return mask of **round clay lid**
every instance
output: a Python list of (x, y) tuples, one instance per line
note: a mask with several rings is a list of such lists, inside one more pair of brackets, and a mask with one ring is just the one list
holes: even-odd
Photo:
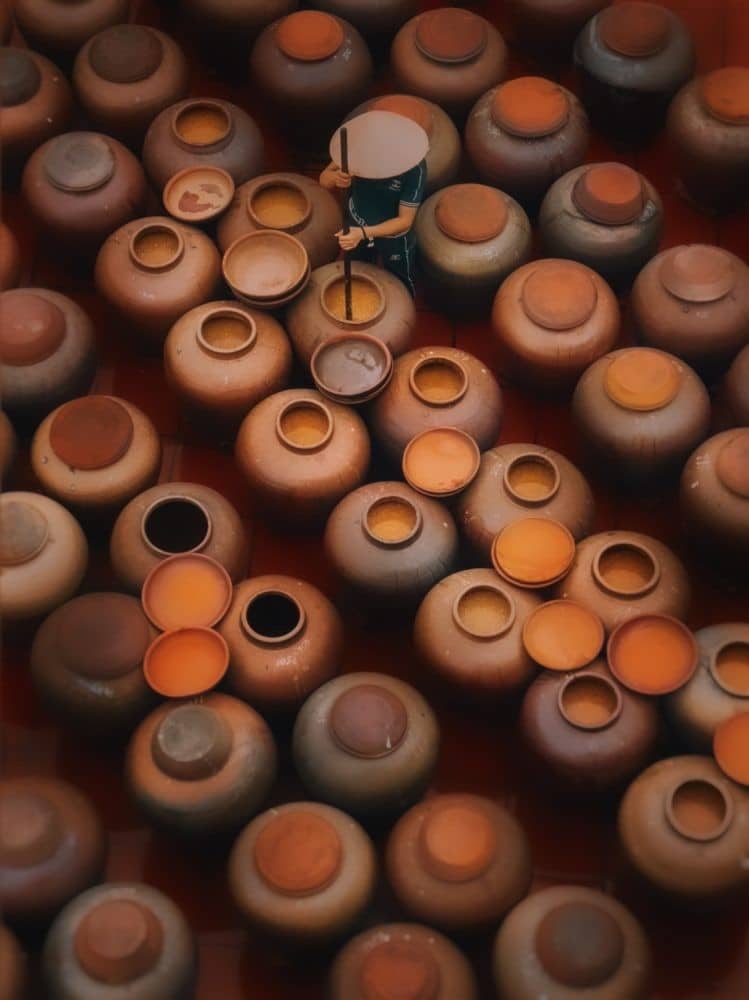
[(624, 686), (638, 693), (655, 696), (668, 694), (684, 686), (696, 670), (700, 656), (699, 646), (692, 632), (681, 622), (669, 616), (653, 614), (636, 616), (619, 625), (610, 636), (607, 648), (607, 660), (612, 673)]
[(707, 245), (694, 245), (675, 248), (663, 257), (658, 273), (662, 284), (670, 293), (681, 300), (692, 303), (704, 303), (716, 301), (727, 295), (735, 286), (737, 276), (733, 256), (718, 247)]
[(146, 619), (137, 601), (127, 596), (114, 593), (100, 593), (85, 596), (71, 602), (61, 614), (58, 627), (56, 648), (60, 657), (72, 672), (97, 679), (116, 678), (140, 667), (151, 640), (151, 633)]
[(596, 21), (599, 39), (611, 50), (621, 55), (635, 59), (648, 57), (656, 54), (663, 50), (670, 38), (671, 22), (668, 11), (660, 5), (644, 2), (624, 2), (607, 8), (600, 12)]
[(615, 163), (604, 163), (591, 166), (580, 175), (572, 191), (572, 198), (577, 208), (590, 220), (606, 225), (626, 225), (636, 220), (642, 213), (645, 201), (645, 196), (641, 177), (635, 170), (623, 164)]
[(322, 341), (313, 354), (310, 363), (311, 372), (317, 388), (322, 394), (339, 401), (352, 403), (368, 400), (385, 388), (392, 374), (393, 360), (388, 347), (379, 339), (363, 333), (345, 333)]
[(427, 134), (431, 134), (433, 123), (433, 113), (428, 104), (422, 99), (411, 95), (401, 94), (388, 94), (374, 100), (370, 106), (371, 110), (389, 111), (407, 118), (419, 125)]
[(703, 104), (711, 115), (724, 123), (732, 125), (749, 125), (749, 67), (737, 66), (723, 67), (702, 77), (700, 87)]
[(439, 995), (441, 979), (439, 964), (430, 949), (420, 941), (391, 939), (383, 941), (368, 951), (361, 964), (359, 972), (359, 1000), (435, 1000)]
[(742, 785), (749, 785), (749, 712), (742, 712), (723, 720), (716, 728), (713, 739), (713, 752), (718, 765), (724, 773), (731, 779)]
[(505, 228), (509, 215), (507, 203), (499, 191), (481, 184), (458, 184), (445, 189), (440, 196), (435, 207), (435, 220), (440, 230), (447, 236), (460, 242), (469, 243), (485, 242), (498, 236)]
[(221, 634), (211, 628), (183, 628), (162, 633), (151, 644), (146, 652), (143, 665), (144, 675), (148, 684), (153, 690), (167, 698), (192, 698), (207, 692), (219, 683), (228, 669), (229, 661), (228, 645)]
[(277, 27), (275, 36), (277, 45), (287, 57), (306, 62), (325, 60), (333, 56), (342, 46), (345, 36), (341, 22), (330, 14), (315, 10), (302, 10), (286, 16)]
[(100, 188), (109, 181), (115, 172), (116, 164), (115, 155), (109, 142), (103, 135), (87, 132), (70, 132), (51, 140), (46, 149), (43, 162), (45, 175), (50, 183), (60, 190), (71, 193), (83, 193)]
[(392, 111), (378, 109), (361, 113), (352, 118), (334, 133), (329, 148), (331, 160), (341, 166), (341, 132), (345, 127), (348, 140), (348, 155), (349, 173), (357, 177), (368, 179), (382, 179), (395, 177), (419, 165), (429, 152), (429, 137), (426, 131), (411, 118)]
[(575, 556), (575, 540), (567, 528), (553, 519), (526, 517), (511, 523), (501, 530), (495, 538), (492, 548), (492, 563), (500, 575), (520, 586), (541, 587), (549, 585), (561, 579), (569, 569)]
[(179, 780), (204, 780), (217, 774), (226, 763), (232, 749), (232, 732), (230, 726), (220, 714), (208, 705), (187, 702), (177, 705), (162, 718), (152, 737), (151, 750), (155, 762), (161, 771)]
[(351, 686), (336, 699), (330, 711), (329, 720), (330, 731), (336, 743), (344, 750), (358, 757), (375, 758), (386, 756), (395, 751), (402, 742), (408, 726), (408, 713), (402, 701), (395, 693), (380, 685), (368, 683)]
[(573, 261), (541, 261), (524, 282), (521, 291), (521, 299), (524, 311), (533, 322), (546, 329), (562, 332), (578, 327), (587, 322), (595, 311), (598, 295), (596, 286), (590, 273), (586, 267)]
[(603, 624), (598, 616), (588, 607), (571, 600), (560, 599), (546, 603), (534, 610), (524, 623), (522, 636), (525, 649), (534, 661), (547, 669), (564, 672), (579, 669), (592, 662), (599, 654), (604, 642), (605, 633)]
[(66, 330), (65, 316), (61, 309), (46, 297), (21, 290), (16, 290), (0, 296), (0, 355), (3, 364), (14, 366), (25, 366), (39, 363), (51, 356), (63, 342)]
[(93, 395), (78, 398), (62, 405), (54, 414), (49, 427), (49, 444), (55, 455), (72, 469), (87, 470), (97, 470), (111, 466), (125, 455), (131, 445), (134, 429), (132, 417), (126, 408), (113, 397)]
[(539, 138), (555, 133), (565, 124), (569, 116), (569, 101), (563, 89), (553, 81), (540, 77), (529, 76), (517, 78), (499, 86), (495, 92), (491, 106), (491, 117), (497, 125), (511, 134), (523, 138)]
[(562, 904), (549, 911), (538, 924), (535, 939), (535, 951), (546, 972), (557, 982), (574, 989), (586, 989), (601, 986), (618, 970), (624, 957), (625, 943), (621, 928), (613, 916), (600, 907), (588, 902), (575, 901)]
[(187, 628), (210, 628), (217, 624), (226, 613), (231, 602), (233, 591), (232, 581), (224, 567), (214, 559), (201, 553), (189, 552), (174, 555), (154, 565), (145, 580), (142, 589), (142, 602), (145, 612), (154, 625), (163, 630)]
[(420, 492), (433, 497), (450, 497), (466, 488), (478, 473), (481, 457), (479, 447), (473, 438), (464, 431), (451, 427), (439, 427), (424, 431), (412, 438), (405, 448), (402, 459), (402, 468), (404, 477), (410, 486)]
[(165, 186), (163, 193), (163, 203), (168, 213), (176, 219), (190, 223), (204, 222), (214, 218), (223, 212), (229, 205), (234, 195), (235, 187), (233, 179), (227, 171), (215, 166), (207, 165), (198, 165), (184, 168), (171, 177)]
[(49, 535), (49, 525), (41, 511), (31, 504), (24, 501), (4, 498), (0, 504), (0, 565), (5, 566), (17, 565), (29, 561), (45, 546)]
[(259, 833), (254, 846), (255, 863), (260, 874), (270, 887), (285, 895), (304, 896), (322, 891), (335, 879), (343, 859), (343, 846), (338, 832), (330, 822), (319, 814), (300, 807), (288, 810), (272, 818)]
[(41, 84), (41, 72), (36, 62), (27, 52), (20, 48), (2, 47), (0, 51), (0, 107), (13, 107), (27, 102), (38, 92)]
[(163, 58), (163, 48), (162, 41), (154, 31), (142, 25), (128, 23), (115, 25), (100, 32), (93, 38), (89, 50), (89, 63), (97, 75), (108, 82), (119, 84), (131, 84), (145, 79), (152, 75), (160, 66)]
[(625, 409), (645, 412), (659, 409), (667, 405), (677, 396), (681, 383), (681, 374), (673, 360), (667, 355), (648, 348), (632, 348), (622, 351), (610, 361), (604, 375), (604, 390), (611, 400)]
[(498, 847), (496, 832), (491, 819), (481, 807), (469, 801), (435, 801), (421, 826), (419, 845), (423, 863), (428, 872), (440, 880), (450, 882), (464, 882), (472, 880), (483, 874), (493, 861)]
[(25, 868), (40, 864), (57, 852), (64, 835), (60, 814), (53, 801), (33, 790), (22, 788), (11, 788), (0, 793), (0, 864), (16, 868)]
[(151, 910), (132, 900), (126, 899), (111, 899), (103, 902), (88, 911), (77, 926), (74, 937), (74, 951), (79, 964), (91, 978), (111, 986), (125, 985), (146, 974), (156, 965), (163, 947), (163, 927)]
[(724, 486), (743, 499), (749, 499), (749, 429), (739, 429), (723, 446), (718, 454), (715, 464), (717, 476)]
[(477, 57), (486, 47), (488, 36), (487, 23), (483, 18), (467, 10), (453, 7), (445, 7), (423, 13), (418, 19), (414, 37), (417, 48), (427, 57), (436, 61), (446, 63), (462, 63)]

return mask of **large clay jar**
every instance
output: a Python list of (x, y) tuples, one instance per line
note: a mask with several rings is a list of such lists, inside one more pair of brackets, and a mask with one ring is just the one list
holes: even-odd
[(105, 834), (98, 816), (89, 800), (69, 783), (54, 778), (38, 777), (13, 777), (0, 780), (0, 904), (5, 919), (12, 924), (39, 925), (47, 923), (74, 896), (97, 881), (105, 861)]
[(527, 49), (543, 62), (553, 64), (568, 59), (574, 42), (580, 31), (589, 19), (609, 4), (612, 0), (568, 0), (560, 5), (559, 0), (508, 0), (506, 8), (510, 16), (514, 38), (522, 48)]
[(0, 222), (0, 292), (16, 287), (19, 283), (21, 268), (21, 257), (18, 242), (11, 229), (4, 223)]
[(323, 10), (349, 22), (372, 44), (389, 42), (392, 37), (408, 18), (414, 15), (418, 5), (416, 0), (317, 0), (317, 9)]
[(673, 355), (650, 348), (628, 348), (607, 354), (591, 365), (579, 380), (572, 399), (572, 413), (590, 463), (599, 475), (630, 486), (650, 488), (679, 474), (688, 455), (708, 434), (710, 422), (710, 402), (706, 388), (693, 370)]
[(442, 794), (431, 797), (409, 810), (395, 825), (387, 841), (386, 866), (388, 878), (401, 906), (416, 919), (445, 930), (463, 932), (495, 925), (528, 891), (532, 875), (530, 849), (525, 833), (510, 812), (490, 799), (470, 794)]
[(493, 958), (494, 979), (498, 996), (506, 1000), (536, 1000), (540, 997), (590, 996), (608, 1000), (643, 1000), (651, 994), (652, 958), (649, 942), (641, 925), (631, 912), (609, 894), (583, 886), (555, 885), (535, 892), (517, 905), (504, 921), (495, 939)]
[(8, 476), (12, 468), (17, 453), (18, 443), (14, 429), (4, 410), (0, 410), (0, 488), (6, 488)]
[(599, 163), (578, 167), (565, 174), (551, 186), (541, 206), (539, 217), (539, 228), (542, 243), (547, 256), (577, 260), (595, 270), (617, 290), (626, 288), (658, 250), (662, 226), (662, 204), (656, 189), (644, 176), (622, 163)]
[(749, 426), (749, 344), (738, 353), (725, 376), (723, 384), (723, 398), (728, 410), (729, 419), (732, 424), (739, 426)]
[(83, 532), (75, 518), (57, 502), (40, 494), (29, 492), (6, 492), (0, 496), (0, 616), (5, 624), (42, 617), (73, 596), (81, 584), (88, 562), (88, 546)]
[(579, 262), (552, 259), (532, 262), (518, 269), (503, 282), (496, 296), (492, 311), (492, 328), (502, 356), (502, 373), (509, 378), (542, 391), (563, 392), (571, 390), (587, 367), (615, 346), (620, 330), (620, 311), (616, 296), (599, 274)]
[(152, 345), (160, 345), (174, 322), (190, 309), (209, 300), (220, 282), (220, 257), (215, 245), (208, 236), (193, 227), (186, 226), (166, 217), (153, 216), (135, 220), (117, 230), (105, 241), (97, 257), (94, 276), (98, 292), (110, 305), (122, 321)]
[(689, 579), (684, 565), (670, 549), (657, 539), (637, 532), (617, 530), (594, 534), (578, 543), (574, 562), (568, 574), (556, 587), (555, 596), (576, 601), (587, 606), (599, 616), (608, 633), (623, 622), (645, 614), (663, 614), (684, 620), (688, 610), (690, 595)]
[(326, 526), (324, 539), (327, 556), (347, 591), (367, 604), (393, 609), (414, 607), (435, 583), (454, 570), (458, 554), (458, 536), (452, 517), (442, 504), (417, 492), (402, 482), (379, 482), (363, 486), (346, 496), (332, 512)]
[(13, 933), (5, 925), (0, 924), (0, 980), (2, 984), (4, 1000), (22, 1000), (26, 996), (27, 974), (25, 956), (18, 941)]
[(26, 41), (35, 49), (61, 59), (66, 66), (72, 62), (77, 52), (86, 41), (98, 32), (110, 26), (127, 21), (129, 5), (127, 0), (30, 0), (14, 0), (14, 18)]
[(310, 693), (340, 672), (343, 650), (343, 624), (337, 609), (320, 590), (303, 580), (281, 575), (262, 575), (242, 582), (235, 587), (232, 603), (218, 629), (229, 647), (230, 663), (226, 681), (231, 691), (265, 713), (276, 715), (295, 712)]
[(331, 806), (312, 802), (292, 802), (270, 809), (253, 820), (238, 837), (229, 859), (229, 886), (237, 906), (250, 923), (273, 936), (296, 943), (314, 946), (340, 939), (357, 926), (374, 892), (377, 874), (375, 850), (368, 836), (355, 820)]
[(619, 836), (626, 855), (635, 870), (655, 888), (681, 902), (699, 903), (717, 902), (745, 887), (749, 878), (747, 847), (749, 840), (749, 797), (745, 790), (725, 777), (711, 758), (694, 755), (668, 758), (652, 765), (630, 784), (621, 802), (618, 819)]
[(110, 558), (115, 574), (124, 590), (139, 593), (147, 575), (156, 564), (176, 553), (199, 552), (219, 562), (236, 582), (246, 573), (249, 550), (249, 539), (236, 508), (217, 491), (198, 483), (174, 482), (152, 487), (133, 499), (122, 510), (113, 527), (110, 544)]
[(340, 499), (363, 483), (366, 478), (370, 456), (369, 436), (364, 422), (351, 408), (329, 401), (313, 390), (292, 389), (274, 394), (254, 407), (242, 423), (236, 441), (235, 452), (237, 463), (251, 490), (253, 500), (268, 511), (274, 518), (294, 524), (318, 523), (325, 518)]
[(53, 409), (62, 403), (88, 391), (95, 375), (96, 359), (93, 324), (78, 303), (57, 292), (39, 288), (23, 288), (0, 294), (0, 355), (2, 362), (2, 405), (18, 424), (34, 425)]
[(144, 1000), (157, 997), (161, 1000), (180, 1000), (193, 994), (197, 968), (196, 947), (190, 927), (179, 908), (163, 893), (146, 884), (108, 882), (84, 892), (67, 905), (52, 925), (45, 944), (42, 961), (47, 996), (52, 1000), (93, 1000), (105, 996), (110, 1000)]
[(507, 49), (500, 33), (489, 21), (470, 11), (454, 7), (444, 7), (419, 14), (407, 22), (392, 41), (391, 64), (396, 84), (405, 91), (436, 103), (458, 121), (465, 116), (481, 94), (500, 82), (506, 75)]

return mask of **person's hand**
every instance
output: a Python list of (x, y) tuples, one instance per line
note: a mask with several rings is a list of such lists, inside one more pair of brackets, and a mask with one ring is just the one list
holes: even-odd
[(344, 251), (351, 251), (356, 249), (364, 238), (360, 228), (351, 228), (347, 234), (342, 229), (335, 234), (338, 239), (340, 248)]
[(352, 182), (352, 178), (350, 174), (343, 171), (341, 168), (334, 164), (332, 164), (328, 169), (330, 175), (335, 187), (341, 189), (346, 189), (350, 187)]

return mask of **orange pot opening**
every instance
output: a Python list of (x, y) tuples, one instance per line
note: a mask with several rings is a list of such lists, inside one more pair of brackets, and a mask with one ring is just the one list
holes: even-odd
[(667, 814), (677, 832), (690, 839), (702, 841), (715, 839), (724, 831), (731, 818), (731, 806), (724, 792), (715, 783), (701, 779), (692, 779), (682, 783), (674, 790), (667, 805)]
[(465, 393), (468, 387), (468, 377), (464, 368), (449, 358), (432, 357), (422, 360), (412, 370), (410, 378), (412, 390), (416, 396), (429, 405), (449, 405), (458, 401)]
[(575, 727), (585, 729), (601, 729), (615, 721), (621, 711), (621, 696), (614, 684), (604, 677), (591, 674), (572, 676), (561, 688), (559, 696), (559, 707), (565, 719)]
[(379, 543), (393, 545), (402, 544), (411, 538), (417, 531), (420, 523), (420, 515), (414, 504), (404, 498), (392, 497), (376, 501), (370, 506), (365, 515), (365, 527), (370, 536)]
[(713, 672), (720, 685), (728, 692), (742, 696), (749, 697), (749, 643), (740, 641), (727, 644), (718, 651), (715, 657)]
[(484, 639), (497, 637), (509, 629), (515, 617), (514, 608), (508, 596), (495, 587), (478, 585), (469, 588), (458, 597), (455, 607), (455, 617), (459, 626), (467, 633), (475, 638)]
[(557, 466), (548, 458), (539, 454), (520, 455), (510, 462), (505, 472), (505, 483), (511, 495), (522, 502), (531, 503), (544, 503), (551, 499), (559, 488), (560, 478)]

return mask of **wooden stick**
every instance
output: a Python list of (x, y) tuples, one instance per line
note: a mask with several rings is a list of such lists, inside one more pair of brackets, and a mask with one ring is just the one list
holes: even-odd
[[(352, 285), (351, 262), (348, 252), (344, 252), (344, 276), (345, 310), (346, 320), (352, 321)], [(349, 170), (348, 153), (348, 140), (347, 129), (344, 125), (340, 131), (341, 155), (341, 168), (346, 174)], [(344, 200), (344, 218), (343, 233), (347, 235), (349, 231), (348, 212), (348, 196)]]

